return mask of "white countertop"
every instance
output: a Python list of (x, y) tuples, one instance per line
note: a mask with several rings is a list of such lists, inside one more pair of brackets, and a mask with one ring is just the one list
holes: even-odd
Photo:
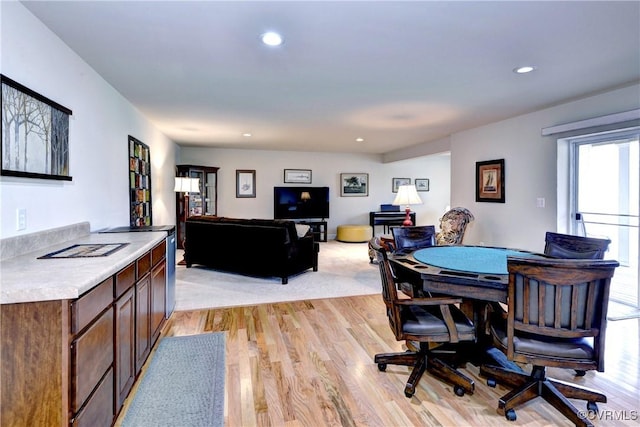
[[(125, 267), (166, 238), (166, 232), (133, 232), (131, 233), (107, 233), (103, 234), (93, 233), (20, 256), (3, 260), (0, 264), (0, 304), (56, 300), (74, 299)], [(107, 256), (82, 258), (59, 258), (39, 259), (37, 258), (76, 244), (98, 244), (100, 243), (128, 243), (128, 245)]]

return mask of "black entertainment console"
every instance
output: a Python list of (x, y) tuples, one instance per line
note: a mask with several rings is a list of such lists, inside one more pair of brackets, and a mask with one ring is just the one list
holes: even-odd
[(314, 241), (319, 242), (327, 242), (327, 221), (321, 220), (304, 220), (300, 221), (296, 221), (301, 224), (309, 225), (314, 237)]

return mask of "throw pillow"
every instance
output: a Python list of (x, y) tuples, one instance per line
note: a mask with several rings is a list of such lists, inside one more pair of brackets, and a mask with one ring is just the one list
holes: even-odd
[(309, 225), (301, 224), (295, 224), (297, 234), (299, 238), (300, 238), (304, 237), (307, 233), (309, 231), (310, 227)]

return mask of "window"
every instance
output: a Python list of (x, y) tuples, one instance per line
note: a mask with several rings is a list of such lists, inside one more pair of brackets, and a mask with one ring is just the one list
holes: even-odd
[(612, 242), (606, 257), (620, 261), (620, 267), (616, 272), (612, 285), (610, 298), (615, 301), (640, 308), (640, 294), (638, 280), (639, 268), (638, 264), (639, 242), (640, 179), (639, 175), (640, 165), (639, 140), (640, 127), (622, 130), (568, 138), (570, 166), (569, 207), (569, 230), (571, 234), (610, 238)]

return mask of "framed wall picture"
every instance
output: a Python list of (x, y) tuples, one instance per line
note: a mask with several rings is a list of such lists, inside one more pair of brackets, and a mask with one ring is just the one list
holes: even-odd
[(304, 169), (284, 169), (284, 183), (295, 183), (312, 184), (312, 171)]
[(429, 190), (429, 179), (425, 179), (417, 178), (414, 181), (415, 186), (417, 191), (428, 192)]
[(341, 189), (341, 197), (364, 196), (368, 196), (368, 173), (340, 173)]
[(256, 170), (236, 170), (236, 198), (256, 198)]
[(392, 178), (392, 192), (397, 193), (400, 186), (403, 185), (410, 185), (411, 183), (411, 179), (409, 178)]
[(69, 109), (0, 74), (2, 107), (1, 133), (2, 143), (1, 147), (2, 157), (0, 175), (11, 176), (72, 181), (69, 171), (69, 116), (73, 113)]
[(505, 203), (505, 186), (504, 163), (504, 159), (476, 162), (476, 202), (482, 202)]

